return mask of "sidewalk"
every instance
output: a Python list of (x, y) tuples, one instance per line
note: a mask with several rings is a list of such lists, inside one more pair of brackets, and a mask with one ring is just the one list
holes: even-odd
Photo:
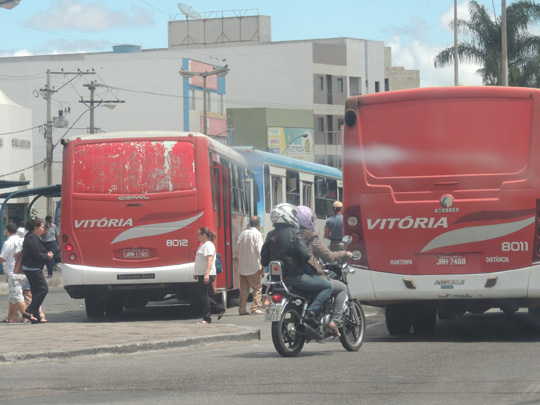
[(2, 324), (1, 328), (2, 340), (0, 358), (0, 364), (32, 360), (65, 359), (74, 357), (104, 354), (125, 354), (145, 351), (204, 346), (213, 343), (246, 341), (260, 338), (260, 330), (247, 327), (242, 327), (224, 323), (198, 324), (192, 321), (184, 322), (156, 322), (106, 322), (84, 323), (24, 324)]
[[(154, 350), (204, 346), (212, 343), (245, 341), (260, 339), (260, 329), (217, 322), (210, 324), (198, 324), (195, 320), (176, 321), (178, 322), (164, 321), (125, 322), (105, 321), (71, 322), (55, 322), (44, 324), (8, 324), (0, 323), (0, 333), (2, 337), (0, 344), (0, 364), (33, 360), (65, 359), (81, 356), (108, 354), (123, 354)], [(47, 280), (51, 290), (63, 289), (61, 271), (55, 271), (53, 277)], [(7, 275), (0, 275), (0, 294), (8, 294)]]

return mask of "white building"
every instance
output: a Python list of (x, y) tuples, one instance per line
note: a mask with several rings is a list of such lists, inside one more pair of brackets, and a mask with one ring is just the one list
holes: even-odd
[[(115, 52), (0, 58), (0, 87), (16, 102), (31, 109), (34, 123), (45, 124), (47, 108), (40, 90), (45, 88), (47, 70), (51, 71), (52, 115), (58, 118), (60, 110), (71, 125), (53, 130), (53, 184), (61, 181), (61, 137), (88, 133), (90, 88), (83, 85), (95, 81), (98, 85), (95, 90), (95, 126), (97, 131), (138, 130), (156, 129), (202, 131), (203, 109), (201, 83), (180, 77), (180, 69), (202, 71), (209, 70), (214, 66), (229, 66), (228, 74), (207, 86), (207, 109), (209, 133), (227, 138), (227, 108), (264, 108), (310, 110), (313, 114), (315, 161), (340, 167), (341, 145), (340, 127), (343, 121), (344, 103), (348, 96), (389, 90), (389, 80), (385, 75), (385, 49), (384, 42), (345, 38), (277, 42), (270, 41), (270, 16), (250, 16), (169, 22), (169, 49), (141, 50), (137, 47), (118, 47)], [(34, 162), (41, 162), (45, 157), (45, 144), (42, 133), (34, 129)], [(40, 167), (35, 170), (33, 187), (46, 185), (45, 171)], [(123, 100), (113, 111), (102, 108), (106, 101)], [(4, 80), (4, 76), (22, 80)], [(234, 138), (234, 122), (228, 122), (232, 126)]]
[[(0, 187), (3, 187), (18, 183), (22, 184), (28, 182), (31, 188), (33, 181), (33, 167), (35, 163), (33, 159), (32, 120), (32, 114), (30, 110), (12, 101), (5, 93), (0, 90)], [(3, 210), (3, 225), (7, 224), (8, 219), (17, 222), (25, 219), (24, 212), (28, 203), (28, 197), (9, 200)], [(22, 185), (17, 187), (0, 188), (0, 194), (4, 194), (26, 188)]]

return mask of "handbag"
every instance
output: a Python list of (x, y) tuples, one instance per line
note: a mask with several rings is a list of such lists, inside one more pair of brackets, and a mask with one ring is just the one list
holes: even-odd
[(24, 272), (22, 268), (22, 248), (21, 251), (18, 252), (14, 254), (15, 263), (14, 265), (14, 269), (13, 273), (16, 274), (24, 274)]
[(221, 256), (219, 253), (216, 253), (216, 261), (215, 265), (216, 269), (216, 274), (221, 274), (223, 271), (223, 266)]

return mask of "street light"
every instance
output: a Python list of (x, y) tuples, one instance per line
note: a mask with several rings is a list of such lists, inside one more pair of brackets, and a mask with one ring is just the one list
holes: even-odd
[(83, 84), (84, 87), (88, 87), (90, 91), (90, 100), (82, 100), (78, 101), (89, 107), (90, 115), (90, 126), (89, 133), (94, 135), (95, 131), (94, 116), (94, 111), (96, 107), (102, 106), (106, 107), (111, 110), (115, 108), (118, 103), (123, 103), (126, 101), (120, 100), (100, 100), (96, 101), (94, 98), (94, 93), (96, 88), (101, 87), (110, 87), (93, 81), (87, 84)]
[(188, 79), (198, 76), (203, 79), (203, 133), (207, 136), (207, 106), (206, 93), (207, 91), (206, 80), (208, 76), (217, 75), (218, 77), (222, 77), (226, 76), (229, 71), (228, 65), (225, 65), (224, 67), (216, 69), (215, 68), (211, 71), (202, 72), (190, 71), (181, 69), (179, 72), (182, 77)]
[(310, 133), (308, 132), (304, 132), (303, 134), (298, 136), (294, 138), (287, 144), (286, 143), (285, 149), (279, 154), (281, 155), (285, 154), (285, 153), (289, 148), (294, 141), (300, 138), (304, 138), (305, 139), (309, 137)]

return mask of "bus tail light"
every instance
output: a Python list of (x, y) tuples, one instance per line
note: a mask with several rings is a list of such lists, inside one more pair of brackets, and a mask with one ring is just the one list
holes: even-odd
[(77, 258), (77, 256), (73, 253), (69, 255), (69, 259), (72, 261), (75, 261)]
[(65, 250), (68, 252), (72, 252), (73, 250), (73, 246), (74, 245), (69, 244), (65, 245)]
[(365, 239), (363, 235), (362, 223), (360, 209), (358, 205), (347, 207), (344, 211), (343, 217), (347, 219), (344, 223), (344, 234), (351, 236), (352, 240), (351, 244), (346, 247), (346, 250), (351, 251), (358, 251), (361, 257), (357, 260), (352, 258), (353, 264), (354, 264), (368, 268), (368, 259), (366, 251), (366, 246)]

